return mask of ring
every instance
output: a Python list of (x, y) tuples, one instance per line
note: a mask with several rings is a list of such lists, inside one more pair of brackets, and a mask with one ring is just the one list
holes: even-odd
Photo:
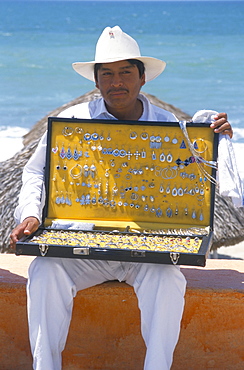
[(80, 164), (76, 164), (70, 171), (70, 175), (73, 179), (77, 179), (81, 176), (82, 172), (82, 166)]
[(193, 146), (195, 151), (200, 154), (205, 152), (206, 151), (208, 147), (206, 143), (203, 138), (198, 138), (193, 141)]
[(95, 141), (99, 139), (99, 135), (97, 133), (93, 133), (91, 136), (91, 139)]
[(141, 135), (141, 139), (143, 140), (147, 140), (148, 138), (148, 134), (145, 132), (144, 131)]
[(89, 133), (85, 133), (84, 135), (84, 139), (87, 141), (89, 141), (91, 138), (91, 134)]
[(77, 134), (81, 134), (83, 131), (84, 130), (80, 127), (76, 127), (75, 130), (75, 131)]
[(65, 126), (62, 131), (63, 136), (70, 136), (72, 135), (74, 131), (72, 127)]
[(130, 139), (135, 140), (137, 137), (138, 136), (136, 132), (131, 132), (130, 135)]

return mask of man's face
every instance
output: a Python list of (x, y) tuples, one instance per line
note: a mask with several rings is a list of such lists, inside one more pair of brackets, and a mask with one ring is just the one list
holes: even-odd
[(130, 110), (136, 104), (139, 92), (141, 88), (145, 83), (145, 74), (141, 78), (139, 75), (139, 71), (136, 65), (131, 65), (128, 61), (124, 60), (125, 61), (121, 61), (109, 63), (104, 63), (98, 71), (96, 85), (97, 88), (99, 88), (107, 106), (108, 111), (114, 114), (118, 111), (125, 110), (123, 111)]

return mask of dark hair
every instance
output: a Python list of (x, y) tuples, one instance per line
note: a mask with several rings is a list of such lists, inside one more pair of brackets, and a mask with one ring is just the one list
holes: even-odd
[[(133, 65), (136, 65), (138, 69), (139, 73), (139, 74), (140, 79), (145, 72), (145, 67), (143, 62), (137, 59), (127, 59), (128, 62)], [(96, 63), (94, 67), (94, 73), (95, 81), (97, 81), (97, 74), (99, 69), (101, 68), (102, 64), (103, 63)]]

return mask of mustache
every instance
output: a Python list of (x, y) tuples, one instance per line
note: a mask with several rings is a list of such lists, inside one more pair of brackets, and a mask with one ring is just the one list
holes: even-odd
[(108, 90), (107, 93), (109, 93), (113, 92), (111, 93), (116, 92), (114, 93), (121, 92), (129, 92), (128, 89), (124, 88), (120, 88), (116, 89), (114, 88), (112, 88)]

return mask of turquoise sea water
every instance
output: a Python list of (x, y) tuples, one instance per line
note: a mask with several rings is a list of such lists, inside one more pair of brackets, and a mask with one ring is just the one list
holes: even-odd
[(234, 142), (244, 143), (244, 75), (243, 71), (244, 59), (244, 1), (197, 2), (155, 2), (147, 1), (137, 2), (55, 1), (40, 1), (24, 2), (0, 1), (0, 140), (9, 135), (19, 135), (53, 109), (93, 89), (93, 83), (84, 79), (73, 71), (70, 64), (75, 61), (88, 61), (94, 59), (94, 50), (96, 41), (104, 27), (118, 25), (137, 40), (141, 48), (142, 55), (158, 57), (168, 62), (166, 70), (160, 77), (146, 85), (143, 90), (191, 114), (200, 109), (211, 109), (228, 112), (230, 121), (235, 129)]

